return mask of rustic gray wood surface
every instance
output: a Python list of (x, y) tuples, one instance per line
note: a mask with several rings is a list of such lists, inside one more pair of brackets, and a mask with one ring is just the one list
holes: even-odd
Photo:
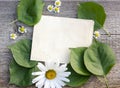
[[(9, 23), (14, 20), (16, 19), (16, 7), (18, 3), (19, 0), (0, 0), (0, 88), (19, 88), (14, 85), (10, 85), (9, 82), (9, 65), (10, 61), (12, 58), (12, 56), (10, 52), (7, 47), (9, 45), (13, 43), (14, 43), (20, 39), (27, 38), (31, 39), (33, 31), (32, 32), (32, 27), (29, 27), (25, 25), (26, 27), (28, 30), (27, 34), (19, 35), (18, 34), (18, 38), (14, 41), (9, 39), (10, 32), (11, 33), (15, 33), (16, 31), (16, 27), (14, 24), (10, 25)], [(110, 88), (120, 88), (120, 1), (118, 0), (93, 0), (96, 1), (104, 6), (107, 14), (107, 19), (105, 23), (105, 28), (111, 33), (111, 37), (109, 37), (102, 31), (101, 30), (102, 35), (100, 39), (102, 41), (109, 44), (115, 52), (117, 61), (116, 65), (114, 67), (107, 77), (109, 81)], [(60, 14), (56, 14), (50, 13), (46, 10), (46, 8), (48, 4), (52, 4), (53, 2), (49, 0), (45, 0), (45, 6), (43, 14), (46, 15), (50, 15), (66, 17), (76, 18), (77, 16), (77, 4), (79, 4), (79, 1), (91, 1), (89, 0), (63, 0)], [(94, 77), (91, 77), (91, 78), (86, 84), (78, 88), (105, 88), (105, 84), (103, 83), (102, 83)], [(17, 21), (18, 26), (19, 24), (24, 25), (18, 22)], [(32, 88), (34, 87), (30, 87), (28, 88)], [(67, 87), (65, 88), (70, 88), (68, 87)], [(21, 88), (23, 88), (22, 86)]]

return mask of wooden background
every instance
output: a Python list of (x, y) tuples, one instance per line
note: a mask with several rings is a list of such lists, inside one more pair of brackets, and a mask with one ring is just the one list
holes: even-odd
[[(12, 57), (11, 53), (10, 52), (7, 47), (9, 45), (13, 43), (14, 43), (20, 39), (27, 38), (31, 39), (32, 37), (32, 27), (29, 27), (25, 25), (28, 31), (27, 33), (22, 35), (18, 34), (18, 38), (14, 41), (9, 39), (9, 37), (10, 33), (14, 33), (16, 32), (16, 28), (15, 24), (10, 25), (9, 23), (14, 20), (16, 19), (16, 7), (18, 3), (18, 0), (0, 0), (0, 88), (19, 88), (14, 85), (10, 85), (8, 84), (9, 80), (9, 64)], [(109, 37), (102, 31), (101, 30), (102, 35), (100, 39), (102, 41), (109, 44), (115, 52), (117, 59), (117, 63), (112, 70), (108, 76), (107, 76), (109, 81), (110, 87), (111, 88), (120, 88), (120, 1), (118, 0), (93, 0), (103, 5), (105, 8), (107, 15), (107, 19), (105, 23), (105, 28), (111, 33), (111, 37)], [(45, 0), (45, 6), (43, 14), (46, 15), (52, 15), (56, 16), (67, 17), (76, 18), (77, 16), (77, 4), (78, 6), (79, 2), (86, 1), (92, 1), (90, 0), (62, 0), (62, 5), (60, 14), (56, 14), (50, 13), (46, 10), (47, 5), (49, 4), (53, 4), (54, 3), (53, 1), (55, 0)], [(80, 88), (105, 88), (105, 87), (104, 83), (102, 83), (94, 77), (90, 77), (92, 78), (86, 84), (81, 87), (77, 87)], [(17, 21), (17, 25), (24, 25), (18, 22)], [(31, 88), (33, 87), (28, 87)], [(22, 86), (21, 88), (23, 88)]]

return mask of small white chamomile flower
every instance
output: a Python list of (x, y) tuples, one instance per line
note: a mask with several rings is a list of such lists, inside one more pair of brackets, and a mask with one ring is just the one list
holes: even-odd
[(59, 13), (60, 11), (60, 7), (54, 7), (54, 11), (55, 13)]
[(61, 1), (60, 0), (56, 0), (54, 4), (54, 5), (58, 7), (61, 6)]
[(47, 10), (50, 12), (52, 12), (54, 7), (53, 5), (48, 5)]
[(18, 32), (21, 33), (26, 33), (27, 31), (25, 27), (23, 26), (19, 27), (18, 28)]
[(67, 64), (60, 65), (59, 63), (47, 62), (46, 61), (44, 66), (42, 63), (38, 63), (37, 67), (41, 70), (37, 72), (33, 72), (32, 75), (38, 76), (32, 80), (32, 83), (36, 83), (35, 86), (39, 88), (61, 88), (67, 84), (64, 82), (70, 82), (70, 79), (69, 81), (68, 77), (71, 73), (72, 72), (68, 72), (67, 69)]
[(100, 36), (100, 35), (99, 31), (95, 31), (94, 33), (94, 37), (97, 38), (101, 37)]
[(17, 37), (18, 36), (14, 33), (11, 33), (10, 35), (10, 39), (11, 39), (15, 40)]

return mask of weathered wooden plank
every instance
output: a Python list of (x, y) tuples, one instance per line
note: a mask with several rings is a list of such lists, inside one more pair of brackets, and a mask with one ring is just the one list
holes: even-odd
[[(120, 1), (118, 0), (66, 0), (69, 1)], [(1, 1), (21, 1), (19, 0), (0, 0)], [(45, 1), (56, 1), (54, 0), (42, 0)], [(67, 1), (65, 0), (60, 0), (63, 1)]]
[[(8, 84), (9, 80), (9, 71), (8, 69), (10, 61), (12, 58), (12, 56), (10, 52), (7, 48), (7, 46), (19, 40), (19, 39), (26, 38), (32, 38), (32, 27), (30, 27), (26, 26), (27, 30), (28, 28), (28, 33), (23, 35), (18, 35), (18, 38), (14, 41), (9, 39), (9, 34), (13, 32), (16, 32), (16, 28), (14, 24), (10, 25), (9, 24), (12, 20), (16, 19), (16, 7), (18, 2), (17, 1), (19, 0), (0, 0), (0, 88), (19, 88), (14, 85), (10, 85)], [(120, 88), (120, 69), (119, 71), (120, 63), (120, 19), (120, 4), (119, 0), (117, 1), (111, 0), (113, 1), (105, 0), (99, 0), (101, 4), (104, 6), (108, 16), (107, 15), (107, 20), (105, 24), (105, 28), (110, 30), (111, 34), (112, 34), (111, 37), (107, 37), (107, 35), (102, 35), (100, 39), (102, 41), (108, 43), (112, 47), (115, 52), (117, 59), (117, 63), (108, 76), (109, 81), (110, 85), (110, 88)], [(61, 12), (60, 14), (56, 14), (50, 13), (46, 10), (47, 5), (53, 3), (49, 0), (44, 3), (46, 3), (43, 14), (46, 15), (50, 15), (66, 17), (71, 17), (76, 18), (77, 16), (77, 12), (76, 14), (77, 8), (77, 4), (80, 3), (78, 2), (83, 0), (78, 0), (74, 1), (74, 0), (63, 1), (62, 3), (63, 3), (61, 8)], [(87, 84), (80, 88), (105, 88), (105, 85), (99, 81), (94, 77), (92, 77)], [(30, 87), (28, 88), (32, 88), (34, 87)], [(19, 24), (21, 23), (16, 23)], [(102, 33), (104, 34), (103, 31)], [(85, 0), (87, 1), (89, 0)]]
[[(107, 19), (105, 23), (105, 27), (109, 32), (110, 30), (111, 34), (120, 34), (120, 33), (119, 29), (120, 21), (118, 18), (120, 15), (120, 11), (119, 6), (120, 8), (120, 2), (118, 1), (113, 1), (107, 2), (103, 1), (105, 2), (100, 2), (100, 4), (102, 4), (105, 8), (107, 15)], [(48, 15), (60, 16), (67, 17), (77, 17), (77, 6), (79, 3), (79, 1), (64, 1), (61, 8), (61, 13), (59, 14), (49, 13), (46, 9), (48, 4), (52, 4), (53, 3), (48, 1), (44, 4), (46, 4), (44, 10), (43, 14)], [(0, 6), (0, 13), (1, 15), (0, 20), (3, 21), (7, 20), (9, 22), (15, 19), (16, 17), (16, 8), (17, 2), (15, 1), (9, 2), (1, 1)], [(114, 4), (114, 8), (113, 6)]]
[[(120, 60), (119, 58), (120, 56), (119, 52), (120, 53), (119, 49), (120, 51), (120, 44), (119, 46), (120, 40), (118, 35), (116, 38), (116, 35), (112, 35), (111, 37), (106, 37), (106, 35), (103, 35), (101, 38), (102, 41), (110, 44), (114, 51), (115, 51), (117, 58), (117, 63), (111, 72), (108, 76), (109, 81), (111, 88), (119, 88), (120, 86), (119, 84), (120, 80), (119, 76), (120, 70), (119, 71), (120, 62), (119, 64)], [(0, 72), (1, 73), (3, 74), (1, 74), (2, 80), (0, 82), (4, 84), (1, 85), (6, 87), (6, 85), (8, 82), (9, 75), (8, 72), (8, 64), (11, 58), (11, 55), (7, 48), (3, 48), (2, 50), (4, 51), (3, 55), (0, 56), (5, 59), (0, 59), (2, 63), (0, 63), (0, 65), (2, 68), (6, 68), (1, 70), (3, 71)], [(81, 88), (93, 88), (93, 86), (96, 88), (100, 88), (98, 87), (104, 88), (104, 84), (99, 82), (96, 78), (92, 77), (88, 83)], [(9, 84), (8, 86), (10, 86)]]

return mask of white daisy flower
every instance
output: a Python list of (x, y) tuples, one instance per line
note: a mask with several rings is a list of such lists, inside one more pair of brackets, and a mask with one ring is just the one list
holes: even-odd
[(51, 62), (45, 62), (45, 65), (41, 64), (43, 63), (38, 63), (37, 67), (42, 71), (34, 72), (33, 71), (32, 75), (38, 75), (38, 77), (34, 78), (32, 81), (32, 83), (36, 83), (35, 86), (39, 88), (43, 88), (41, 87), (48, 88), (61, 88), (66, 85), (65, 82), (69, 82), (71, 81), (67, 78), (71, 73), (70, 72), (66, 72), (67, 68), (65, 67), (68, 65), (65, 64), (61, 65), (57, 63), (51, 63), (53, 62), (49, 63)]
[(49, 12), (52, 12), (54, 7), (53, 5), (48, 5), (48, 7), (47, 8)]
[(60, 0), (56, 0), (54, 4), (54, 5), (58, 7), (61, 6), (61, 1)]
[(94, 33), (94, 37), (97, 38), (101, 37), (100, 36), (100, 35), (99, 31), (95, 31)]
[(19, 27), (18, 28), (18, 32), (21, 33), (26, 33), (27, 31), (25, 27), (23, 26)]
[(10, 39), (11, 39), (15, 40), (17, 37), (18, 36), (14, 33), (11, 33), (10, 35)]
[(60, 11), (60, 7), (54, 7), (54, 11), (55, 13), (59, 13)]

